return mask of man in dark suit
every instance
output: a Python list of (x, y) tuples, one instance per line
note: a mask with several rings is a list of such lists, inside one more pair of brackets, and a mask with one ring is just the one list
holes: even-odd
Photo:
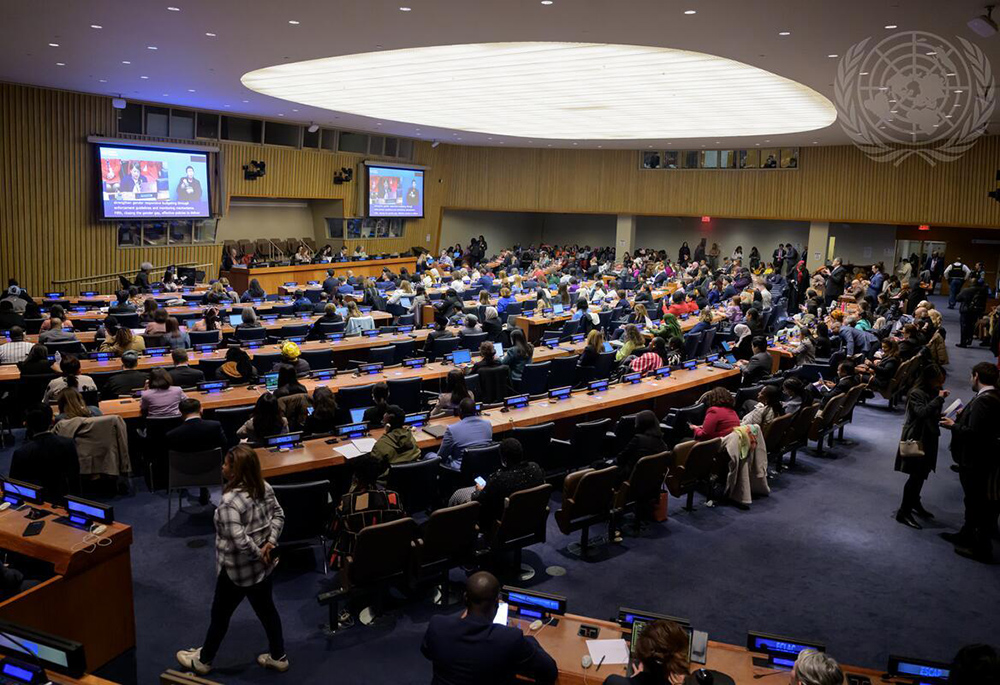
[[(179, 403), (178, 407), (183, 419), (182, 424), (165, 435), (167, 449), (175, 452), (190, 453), (206, 451), (218, 448), (224, 455), (228, 447), (228, 440), (219, 421), (203, 420), (201, 413), (201, 404), (197, 399), (187, 398)], [(209, 503), (209, 494), (207, 488), (201, 488), (199, 502), (203, 504)]]
[(330, 297), (332, 298), (337, 291), (340, 284), (340, 280), (336, 277), (333, 269), (327, 269), (327, 278), (323, 281), (322, 286), (323, 291)]
[(996, 523), (995, 492), (991, 501), (990, 486), (995, 487), (1000, 470), (1000, 392), (997, 388), (998, 368), (989, 362), (980, 362), (973, 367), (971, 381), (976, 396), (963, 408), (955, 420), (945, 417), (941, 419), (941, 426), (952, 431), (951, 449), (953, 458), (957, 464), (964, 493), (965, 521), (959, 533), (942, 533), (941, 537), (955, 545), (955, 553), (986, 563), (992, 563), (993, 557), (991, 535)]
[(824, 288), (824, 301), (828, 306), (831, 302), (836, 302), (843, 293), (847, 274), (847, 270), (842, 266), (842, 260), (838, 257), (833, 260), (832, 267), (828, 272)]
[(137, 352), (130, 350), (123, 353), (121, 359), (123, 370), (110, 376), (104, 385), (102, 395), (104, 399), (112, 399), (122, 396), (129, 396), (135, 391), (143, 388), (148, 380), (148, 374), (137, 369), (139, 357)]
[(749, 361), (747, 361), (743, 369), (743, 385), (751, 385), (772, 374), (772, 356), (768, 351), (766, 338), (762, 337), (753, 337), (751, 345), (752, 345), (753, 355)]
[(188, 364), (188, 351), (182, 348), (177, 348), (171, 351), (172, 359), (174, 366), (169, 372), (173, 385), (184, 387), (193, 387), (205, 380), (204, 372), (199, 369), (192, 368)]
[(489, 572), (478, 572), (469, 577), (466, 587), (466, 611), (460, 615), (440, 615), (432, 616), (420, 650), (433, 664), (432, 685), (491, 685), (512, 682), (516, 673), (526, 675), (538, 683), (553, 683), (558, 675), (557, 665), (551, 656), (546, 653), (533, 637), (527, 636), (518, 628), (492, 623), (499, 604), (500, 587), (498, 580)]
[(50, 405), (39, 404), (29, 409), (26, 418), (27, 439), (13, 454), (9, 473), (10, 477), (42, 487), (47, 494), (59, 499), (68, 494), (79, 494), (79, 461), (75, 444), (72, 439), (58, 436), (50, 432), (53, 419), (53, 412)]

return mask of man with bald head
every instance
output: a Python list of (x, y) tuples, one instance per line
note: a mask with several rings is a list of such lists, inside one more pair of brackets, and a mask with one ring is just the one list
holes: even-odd
[(519, 628), (492, 623), (499, 604), (500, 584), (496, 577), (487, 572), (478, 572), (469, 577), (466, 586), (466, 610), (460, 615), (432, 617), (420, 650), (433, 664), (432, 685), (499, 685), (514, 681), (515, 673), (531, 677), (537, 683), (553, 683), (558, 673), (556, 663), (541, 647), (533, 637), (526, 637)]

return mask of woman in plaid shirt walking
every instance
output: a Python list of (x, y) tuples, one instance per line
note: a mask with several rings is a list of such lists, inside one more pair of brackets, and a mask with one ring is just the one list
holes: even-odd
[(263, 480), (260, 463), (255, 451), (247, 445), (238, 445), (227, 453), (222, 470), (227, 482), (221, 502), (215, 512), (216, 539), (217, 581), (211, 612), (211, 622), (202, 647), (179, 651), (176, 656), (181, 665), (203, 675), (211, 671), (214, 659), (228, 628), (231, 617), (243, 599), (247, 598), (264, 627), (269, 643), (269, 652), (259, 655), (257, 661), (261, 666), (283, 672), (290, 667), (284, 649), (281, 621), (273, 601), (271, 574), (278, 562), (274, 552), (284, 524), (284, 513), (270, 485)]

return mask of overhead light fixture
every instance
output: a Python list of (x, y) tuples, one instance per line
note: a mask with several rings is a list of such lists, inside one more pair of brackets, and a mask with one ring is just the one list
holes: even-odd
[(59, 44), (57, 43), (51, 43), (52, 42), (48, 43), (49, 48), (50, 47), (59, 47)]
[(188, 92), (193, 93), (197, 91), (194, 89), (188, 89)]
[(102, 83), (107, 83), (107, 80), (105, 79), (99, 79), (99, 82)]
[(840, 56), (837, 54), (828, 54), (828, 58), (836, 58)]
[(207, 32), (206, 31), (205, 36), (210, 37), (215, 37), (218, 35), (215, 33), (211, 32)]
[(309, 133), (316, 133), (319, 129), (320, 128), (318, 124), (312, 123), (311, 123), (307, 129)]
[[(490, 135), (566, 140), (607, 140), (676, 139), (792, 133), (823, 128), (836, 121), (836, 111), (829, 99), (805, 85), (753, 66), (714, 55), (661, 47), (586, 43), (520, 42), (436, 46), (372, 52), (275, 65), (247, 73), (241, 79), (244, 86), (259, 93), (300, 104), (380, 120)], [(672, 95), (665, 102), (650, 82), (668, 87)]]
[(399, 9), (400, 11), (405, 12), (409, 12), (413, 9), (412, 8), (404, 6), (400, 6)]
[(140, 78), (140, 79), (147, 80), (149, 79), (149, 76), (145, 75), (141, 75)]
[(158, 47), (156, 46), (147, 46), (147, 49), (150, 50), (158, 50)]
[(65, 66), (65, 63), (61, 62), (57, 62), (56, 65), (57, 66), (61, 66), (59, 67)]
[(90, 28), (95, 29), (103, 29), (103, 26), (101, 25), (96, 24), (92, 24), (91, 23)]
[(998, 32), (998, 25), (992, 18), (993, 5), (985, 7), (984, 14), (970, 20), (967, 24), (971, 30), (981, 37), (991, 37)]
[(791, 32), (787, 31), (782, 31), (777, 35), (782, 36), (789, 36)]
[(299, 25), (300, 23), (299, 21), (295, 20), (290, 20), (287, 22), (291, 25)]
[(696, 10), (687, 10), (683, 12), (686, 15), (693, 15), (697, 13)]
[(541, 0), (540, 4), (545, 5), (543, 6), (548, 6), (553, 4), (553, 0)]
[(123, 63), (121, 64), (125, 65), (129, 65), (132, 63), (129, 61), (125, 60), (121, 62)]
[(168, 6), (167, 9), (168, 11), (179, 12), (180, 10), (180, 8), (173, 6)]

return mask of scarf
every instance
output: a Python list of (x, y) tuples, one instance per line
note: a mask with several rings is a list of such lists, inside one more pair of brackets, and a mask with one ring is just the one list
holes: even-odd
[(759, 427), (755, 425), (741, 425), (734, 428), (733, 431), (737, 436), (740, 453), (740, 459), (745, 460), (751, 451), (755, 451), (760, 436)]

